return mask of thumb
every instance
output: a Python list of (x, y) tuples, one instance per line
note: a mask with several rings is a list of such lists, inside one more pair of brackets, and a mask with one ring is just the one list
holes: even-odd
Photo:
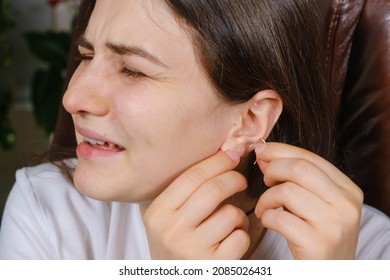
[(262, 155), (264, 151), (265, 151), (267, 147), (267, 143), (260, 143), (257, 145), (256, 146), (255, 152), (256, 156), (256, 162), (262, 172), (264, 173), (269, 163), (266, 161), (262, 159)]

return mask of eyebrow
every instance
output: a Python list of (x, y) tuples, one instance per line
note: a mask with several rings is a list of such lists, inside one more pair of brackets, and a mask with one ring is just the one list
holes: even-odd
[(87, 40), (84, 34), (82, 34), (75, 40), (75, 44), (78, 46), (80, 46), (89, 50), (94, 50), (94, 46)]
[[(157, 64), (164, 67), (168, 66), (164, 63), (157, 57), (144, 49), (140, 47), (127, 45), (120, 43), (107, 42), (106, 45), (111, 51), (117, 54), (122, 55), (133, 55), (141, 57), (155, 64)], [(92, 43), (87, 40), (84, 34), (83, 34), (76, 39), (76, 44), (80, 46), (89, 50), (94, 50), (94, 47)]]

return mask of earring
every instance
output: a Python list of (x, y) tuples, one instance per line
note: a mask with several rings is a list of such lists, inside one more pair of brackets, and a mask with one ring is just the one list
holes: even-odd
[(262, 138), (260, 136), (260, 138), (251, 144), (250, 143), (249, 148), (253, 148), (255, 146), (259, 143), (262, 142), (264, 144), (267, 142)]
[[(262, 142), (264, 144), (267, 142), (262, 138), (260, 136), (260, 138), (251, 144), (250, 143), (249, 148), (253, 148), (255, 146), (259, 143)], [(255, 165), (257, 162), (257, 160), (255, 160), (253, 164)]]

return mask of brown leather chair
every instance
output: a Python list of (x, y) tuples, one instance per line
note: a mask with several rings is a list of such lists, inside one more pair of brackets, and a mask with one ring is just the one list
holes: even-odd
[[(324, 24), (324, 40), (326, 52), (325, 60), (328, 77), (334, 90), (334, 99), (328, 103), (332, 107), (337, 118), (337, 143), (336, 148), (339, 167), (362, 188), (365, 194), (365, 202), (381, 210), (390, 216), (390, 67), (390, 0), (316, 0), (322, 16), (319, 20)], [(55, 150), (59, 148), (75, 146), (73, 125), (70, 116), (61, 108), (52, 148)], [(73, 36), (77, 37), (84, 30), (95, 1), (91, 0), (84, 0), (81, 6), (79, 20)], [(77, 66), (76, 60), (69, 60), (68, 79)], [(71, 46), (73, 54), (77, 51), (75, 46)]]
[(390, 0), (327, 0), (319, 1), (325, 16), (326, 65), (330, 81), (335, 91), (335, 97), (332, 105), (337, 118), (337, 154), (341, 169), (362, 188), (365, 194), (365, 203), (372, 205), (390, 215), (390, 68)]

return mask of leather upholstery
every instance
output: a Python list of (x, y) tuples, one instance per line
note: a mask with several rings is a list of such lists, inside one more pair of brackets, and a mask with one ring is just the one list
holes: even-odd
[(322, 12), (326, 17), (325, 22), (326, 32), (325, 36), (326, 52), (325, 61), (330, 81), (335, 93), (332, 106), (337, 117), (337, 154), (340, 168), (365, 191), (365, 203), (372, 205), (390, 215), (390, 68), (390, 0), (327, 0), (322, 2)]
[[(390, 0), (316, 0), (322, 17), (320, 19), (324, 24), (325, 62), (328, 77), (334, 91), (333, 100), (328, 101), (337, 119), (336, 127), (337, 145), (336, 149), (339, 167), (364, 190), (367, 204), (373, 205), (390, 216), (390, 62)], [(73, 124), (68, 113), (61, 107), (52, 148), (55, 152), (59, 147), (75, 147)], [(84, 0), (81, 7), (78, 27), (74, 30), (74, 38), (80, 35), (84, 30), (90, 14), (94, 1), (90, 0)], [(71, 58), (67, 74), (69, 78), (77, 66), (77, 62)], [(72, 45), (72, 56), (78, 50)]]

